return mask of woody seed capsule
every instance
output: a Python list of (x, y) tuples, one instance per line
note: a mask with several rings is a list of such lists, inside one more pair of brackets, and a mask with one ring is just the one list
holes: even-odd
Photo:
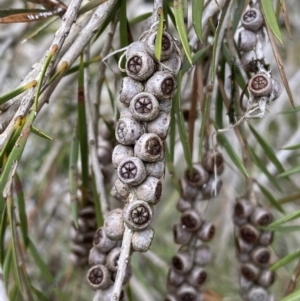
[(269, 295), (267, 291), (263, 288), (258, 286), (254, 286), (256, 287), (251, 288), (247, 295), (248, 295), (248, 300), (251, 301), (269, 301)]
[(250, 51), (254, 49), (257, 43), (257, 38), (255, 33), (251, 31), (247, 30), (244, 30), (239, 33), (238, 42), (238, 49), (241, 51), (246, 52)]
[(184, 284), (180, 286), (176, 294), (176, 298), (177, 297), (179, 301), (191, 300), (192, 301), (200, 301), (201, 299), (201, 294), (198, 294), (200, 293), (196, 291), (194, 287), (184, 283)]
[(176, 207), (178, 211), (183, 212), (187, 210), (192, 208), (192, 202), (183, 198), (184, 197), (179, 197), (177, 202)]
[(270, 76), (265, 73), (258, 73), (251, 78), (248, 85), (248, 88), (250, 92), (254, 97), (258, 97), (267, 96), (271, 94), (272, 90), (272, 81), (270, 77)]
[(120, 98), (120, 102), (125, 103), (123, 104), (129, 105), (130, 101), (138, 94), (141, 93), (144, 89), (143, 84), (140, 82), (133, 79), (129, 77), (124, 77), (121, 84)]
[(121, 179), (116, 179), (115, 184), (115, 188), (117, 193), (122, 197), (126, 199), (128, 196), (130, 192), (130, 187), (126, 184), (125, 184), (121, 181), (119, 180)]
[(185, 178), (181, 178), (180, 181), (181, 192), (182, 198), (183, 198), (187, 200), (192, 200), (197, 196), (199, 192), (197, 188), (197, 187), (189, 185), (189, 184)]
[(191, 186), (195, 186), (200, 188), (208, 181), (209, 175), (202, 165), (203, 164), (197, 163), (195, 164), (193, 164), (193, 171), (191, 172), (188, 170), (186, 170), (185, 175), (185, 177), (187, 181)]
[(146, 252), (148, 251), (150, 247), (154, 236), (154, 232), (152, 228), (147, 228), (145, 229), (140, 231), (136, 231), (133, 235), (131, 243), (132, 243), (132, 247), (133, 251), (142, 252)]
[(205, 221), (204, 220), (200, 228), (197, 232), (197, 237), (203, 241), (209, 241), (213, 239), (215, 232), (215, 227), (212, 223)]
[(173, 227), (173, 235), (174, 241), (176, 244), (185, 245), (189, 242), (192, 236), (192, 232), (188, 231), (185, 226), (184, 226), (181, 224), (175, 224)]
[(249, 72), (258, 72), (258, 65), (255, 52), (254, 51), (250, 51), (242, 54), (241, 58), (241, 62), (244, 69)]
[(128, 157), (132, 157), (134, 154), (133, 148), (131, 146), (127, 146), (120, 144), (118, 144), (114, 149), (112, 155), (112, 163), (115, 169), (116, 168), (117, 168), (122, 160)]
[(116, 138), (118, 142), (125, 145), (129, 145), (134, 144), (139, 137), (144, 133), (144, 130), (141, 124), (137, 121), (131, 118), (120, 118), (116, 126), (116, 130), (115, 132)]
[(162, 65), (161, 67), (162, 71), (170, 71), (170, 70), (176, 75), (178, 74), (182, 66), (182, 57), (179, 55), (175, 53), (172, 53), (169, 59), (162, 61)]
[(89, 270), (87, 274), (87, 280), (90, 285), (93, 289), (103, 289), (107, 288), (110, 284), (111, 282), (110, 278), (110, 274), (108, 270), (105, 266), (101, 265), (96, 265), (89, 269)]
[(156, 161), (158, 162), (149, 163), (145, 163), (146, 175), (149, 176), (154, 177), (158, 179), (160, 179), (164, 176), (165, 172), (165, 166), (164, 161)]
[(201, 245), (196, 248), (195, 257), (195, 263), (201, 266), (204, 266), (208, 264), (211, 260), (211, 254), (210, 247), (206, 245)]
[(120, 256), (121, 250), (121, 248), (120, 247), (112, 249), (107, 255), (106, 260), (106, 265), (109, 270), (113, 272), (116, 272), (118, 267), (118, 261)]
[(219, 175), (223, 173), (224, 169), (224, 159), (222, 154), (221, 153), (214, 150), (210, 150), (203, 154), (202, 163), (203, 167), (210, 173), (214, 173), (216, 168), (216, 171), (218, 175)]
[(266, 246), (270, 245), (273, 241), (274, 236), (274, 232), (272, 231), (262, 231), (262, 232), (259, 238), (259, 244), (265, 246)]
[(162, 140), (165, 140), (168, 134), (170, 122), (170, 115), (164, 112), (160, 112), (158, 116), (158, 117), (153, 120), (148, 122), (147, 126), (147, 130), (150, 134), (151, 133), (158, 135)]
[(254, 281), (258, 278), (260, 271), (260, 269), (254, 265), (250, 263), (243, 263), (240, 269), (242, 275), (249, 281)]
[(250, 217), (250, 219), (251, 223), (255, 226), (267, 226), (273, 221), (273, 217), (271, 213), (266, 209), (262, 207), (255, 207)]
[(258, 240), (260, 233), (260, 231), (252, 225), (250, 224), (246, 224), (241, 227), (240, 226), (239, 233), (240, 237), (246, 242), (250, 244), (254, 244)]
[(125, 228), (124, 227), (123, 213), (122, 209), (118, 208), (109, 212), (105, 218), (104, 223), (104, 229), (106, 236), (112, 240), (120, 240), (122, 239)]
[(223, 183), (221, 179), (217, 179), (213, 173), (209, 178), (207, 182), (203, 185), (201, 189), (203, 196), (203, 198), (201, 199), (206, 200), (215, 197), (218, 195), (221, 189)]
[[(173, 52), (174, 47), (173, 38), (169, 33), (165, 32), (163, 32), (162, 39), (161, 58), (159, 59), (164, 60), (168, 59)], [(147, 46), (147, 51), (148, 51), (150, 55), (154, 57), (155, 53), (155, 45), (157, 33), (155, 32), (148, 37), (146, 41), (148, 48)]]
[(154, 177), (147, 177), (143, 183), (136, 187), (135, 194), (137, 198), (154, 205), (158, 203), (160, 199), (162, 191), (162, 184), (160, 180)]
[(268, 287), (272, 285), (274, 283), (275, 279), (275, 273), (273, 271), (267, 270), (263, 270), (260, 275), (257, 281), (258, 283), (259, 284), (264, 287)]
[(185, 273), (191, 270), (193, 262), (189, 253), (184, 251), (179, 251), (174, 257), (173, 255), (172, 262), (173, 267), (177, 272), (184, 273)]
[(253, 262), (254, 263), (259, 266), (262, 267), (268, 267), (270, 263), (271, 253), (269, 249), (265, 247), (256, 247), (251, 253), (251, 258)]
[(103, 228), (104, 227), (99, 227), (95, 233), (93, 243), (94, 247), (95, 247), (101, 252), (105, 253), (116, 247), (117, 243), (117, 241), (114, 241), (112, 240), (107, 237)]
[(96, 247), (92, 247), (90, 250), (89, 255), (89, 265), (92, 266), (99, 264), (105, 264), (106, 260), (106, 255), (98, 250)]
[(167, 283), (174, 286), (178, 286), (182, 284), (185, 278), (184, 275), (176, 271), (175, 269), (171, 268), (170, 267), (167, 278)]
[(254, 32), (256, 32), (262, 27), (263, 23), (263, 18), (261, 13), (258, 9), (254, 8), (249, 8), (251, 9), (246, 10), (241, 19), (242, 25), (245, 28)]
[(182, 213), (181, 218), (181, 223), (185, 226), (187, 230), (191, 231), (195, 231), (199, 229), (202, 223), (202, 221), (197, 211), (194, 210), (196, 209), (189, 209)]
[(189, 273), (188, 276), (187, 280), (189, 284), (190, 284), (196, 288), (197, 288), (205, 282), (207, 278), (207, 274), (206, 270), (202, 267), (195, 266)]

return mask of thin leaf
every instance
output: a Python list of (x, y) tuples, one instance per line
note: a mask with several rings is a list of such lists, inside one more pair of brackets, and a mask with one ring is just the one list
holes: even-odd
[(186, 29), (184, 21), (183, 4), (183, 0), (174, 0), (174, 12), (176, 23), (176, 27), (184, 50), (189, 62), (192, 66), (192, 60), (190, 51)]
[(300, 210), (297, 210), (297, 211), (287, 214), (284, 216), (271, 223), (271, 224), (267, 226), (269, 227), (273, 227), (289, 222), (294, 220), (300, 217)]
[(204, 0), (193, 0), (192, 3), (192, 23), (196, 34), (200, 42), (203, 42), (202, 29), (202, 16), (204, 4)]
[(281, 148), (284, 150), (292, 150), (299, 149), (300, 148), (300, 144), (296, 144), (294, 145), (288, 146)]
[(27, 221), (26, 208), (23, 190), (22, 183), (17, 173), (16, 172), (14, 178), (15, 186), (15, 190), (17, 198), (18, 207), (20, 224), (22, 234), (24, 242), (24, 244), (26, 247), (27, 249), (28, 243), (28, 228)]
[(300, 297), (300, 290), (298, 290), (296, 291), (291, 294), (290, 294), (279, 301), (299, 301)]
[[(208, 46), (204, 48), (195, 53), (192, 57), (192, 64), (195, 64), (200, 58), (204, 57), (204, 56), (211, 47), (212, 46)], [(183, 75), (185, 73), (189, 70), (191, 66), (188, 60), (184, 60), (183, 65), (181, 71)]]
[(92, 187), (93, 191), (93, 195), (94, 199), (96, 217), (97, 225), (99, 227), (103, 225), (104, 221), (102, 212), (101, 208), (101, 204), (100, 200), (99, 200), (101, 196), (99, 195), (98, 194), (96, 186), (95, 178), (93, 174), (92, 177), (92, 182), (93, 186)]
[(128, 27), (127, 20), (127, 9), (126, 0), (121, 0), (119, 15), (120, 24), (119, 28), (120, 38), (120, 48), (124, 48), (125, 47), (129, 44), (128, 41), (128, 30), (127, 25)]
[(273, 1), (271, 0), (260, 0), (262, 11), (265, 21), (267, 25), (272, 31), (275, 36), (280, 43), (283, 44), (282, 39), (281, 33), (280, 31), (273, 6)]
[(296, 166), (278, 175), (277, 177), (287, 177), (296, 173), (299, 173), (300, 171), (300, 165), (298, 166)]
[(265, 152), (265, 153), (273, 164), (274, 164), (279, 172), (284, 172), (284, 169), (282, 165), (278, 159), (277, 158), (275, 153), (273, 149), (261, 135), (252, 127), (250, 123), (248, 123), (250, 129), (252, 133), (255, 137), (257, 141)]
[(4, 282), (8, 287), (9, 282), (9, 278), (11, 270), (12, 254), (12, 249), (10, 248), (8, 248), (5, 255), (4, 259), (3, 268), (3, 278)]
[(5, 205), (4, 210), (1, 216), (0, 233), (0, 263), (3, 265), (4, 260), (5, 252), (4, 253), (5, 243), (4, 242), (7, 225), (7, 207), (5, 202)]
[(33, 3), (41, 4), (46, 8), (47, 8), (51, 10), (56, 10), (60, 12), (60, 13), (64, 13), (67, 9), (68, 8), (62, 1), (58, 0), (26, 0)]
[(162, 41), (163, 29), (164, 22), (163, 17), (164, 17), (163, 12), (161, 8), (160, 7), (158, 11), (159, 17), (159, 23), (157, 32), (155, 42), (155, 57), (159, 62), (161, 58)]
[(280, 5), (283, 18), (285, 25), (286, 28), (289, 35), (290, 39), (292, 39), (291, 27), (290, 25), (289, 18), (286, 5), (285, 0), (281, 1), (280, 0)]
[(209, 117), (210, 112), (209, 108), (210, 108), (211, 97), (211, 93), (209, 92), (207, 92), (204, 105), (204, 109), (202, 114), (202, 118), (200, 131), (199, 148), (199, 160), (200, 162), (202, 158), (203, 144), (205, 138), (205, 134), (207, 126), (207, 122)]
[(282, 207), (279, 202), (275, 199), (268, 189), (267, 189), (263, 186), (256, 182), (256, 183), (259, 187), (261, 191), (270, 202), (279, 212), (284, 213), (284, 211)]
[(148, 12), (150, 13), (145, 13), (138, 16), (132, 19), (128, 22), (130, 26), (131, 25), (134, 25), (147, 19), (152, 15), (152, 12)]
[(37, 13), (44, 12), (47, 10), (41, 9), (30, 9), (26, 8), (22, 9), (14, 8), (10, 8), (8, 9), (0, 9), (0, 18), (10, 17), (11, 16), (19, 14), (24, 14)]
[(33, 292), (36, 296), (37, 296), (38, 300), (43, 301), (48, 301), (50, 300), (46, 297), (45, 296), (42, 292), (33, 286), (31, 287)]
[(279, 232), (284, 232), (288, 233), (291, 232), (298, 231), (300, 230), (300, 226), (277, 226), (271, 227), (269, 226), (262, 229), (269, 230)]
[(53, 138), (44, 133), (35, 127), (33, 126), (31, 126), (31, 132), (35, 134), (40, 137), (50, 141), (53, 141)]
[(278, 261), (269, 268), (269, 270), (274, 271), (281, 267), (282, 267), (294, 260), (299, 258), (300, 256), (300, 250), (297, 250), (296, 252), (289, 254), (283, 258)]
[(54, 16), (58, 15), (58, 13), (54, 11), (50, 11), (44, 10), (45, 11), (38, 12), (20, 13), (11, 15), (6, 17), (0, 18), (0, 23), (23, 23), (34, 22), (47, 19)]

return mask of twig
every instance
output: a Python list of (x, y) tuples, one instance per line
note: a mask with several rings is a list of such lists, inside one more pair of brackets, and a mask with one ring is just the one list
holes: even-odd
[(161, 0), (156, 0), (154, 1), (153, 10), (152, 18), (151, 22), (153, 22), (150, 24), (153, 24), (159, 21), (159, 9), (162, 9), (163, 7), (163, 1)]
[(300, 275), (300, 260), (299, 260), (297, 265), (292, 276), (291, 280), (289, 282), (286, 290), (284, 296), (286, 296), (290, 294), (294, 291), (298, 280)]

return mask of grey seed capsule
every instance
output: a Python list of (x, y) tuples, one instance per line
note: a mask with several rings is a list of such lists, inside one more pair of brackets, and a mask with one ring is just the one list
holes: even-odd
[(131, 118), (122, 118), (117, 122), (115, 134), (117, 140), (120, 144), (129, 145), (134, 144), (139, 137), (144, 133), (144, 130), (141, 124), (137, 121)]
[(218, 175), (222, 174), (224, 170), (224, 160), (223, 155), (219, 152), (215, 150), (210, 150), (206, 152), (205, 152), (202, 159), (202, 164), (205, 169), (210, 173), (215, 173), (215, 168)]
[(130, 109), (128, 108), (130, 107), (121, 107), (120, 110), (120, 118), (127, 118), (136, 119), (133, 116), (133, 115)]
[(181, 216), (181, 223), (185, 226), (188, 231), (193, 231), (191, 232), (198, 230), (202, 224), (202, 220), (198, 212), (193, 209), (189, 209), (185, 211), (184, 211)]
[(263, 270), (260, 275), (257, 281), (259, 285), (263, 286), (264, 287), (268, 287), (272, 285), (274, 283), (275, 279), (275, 273), (273, 271), (267, 270)]
[[(254, 282), (250, 281), (246, 279), (241, 275), (239, 280), (241, 289), (242, 291), (246, 291), (246, 292), (248, 291), (254, 286)], [(246, 296), (245, 297), (246, 299)]]
[(188, 283), (197, 288), (203, 284), (204, 284), (207, 278), (207, 274), (206, 270), (202, 267), (194, 266), (192, 269), (189, 273), (187, 279)]
[(119, 194), (116, 190), (116, 188), (114, 185), (111, 190), (110, 195), (118, 201), (123, 202), (127, 201), (126, 200), (126, 199)]
[(241, 265), (240, 270), (240, 271), (244, 278), (248, 280), (249, 281), (255, 281), (258, 277), (260, 273), (260, 269), (251, 263), (249, 262)]
[(271, 244), (272, 244), (274, 236), (274, 232), (272, 231), (262, 231), (259, 238), (259, 244), (263, 246), (267, 246)]
[(104, 220), (104, 230), (106, 235), (109, 239), (117, 241), (122, 239), (125, 228), (124, 227), (123, 211), (119, 208), (118, 208), (109, 212), (106, 216)]
[(211, 260), (211, 251), (209, 246), (205, 245), (201, 245), (197, 247), (195, 253), (195, 257), (194, 259), (196, 264), (201, 265), (199, 266), (204, 266), (208, 264)]
[[(132, 268), (131, 264), (129, 264), (126, 266), (125, 275), (123, 281), (123, 285), (127, 284), (130, 280), (132, 276), (133, 272), (132, 273)], [(117, 272), (113, 272), (115, 273), (112, 273), (112, 280), (115, 281), (116, 276)]]
[(153, 205), (157, 204), (160, 200), (162, 192), (162, 184), (160, 180), (154, 177), (147, 177), (144, 182), (137, 186), (135, 190), (135, 194), (137, 198), (143, 200), (148, 203)]
[(188, 169), (186, 170), (184, 175), (189, 185), (198, 187), (199, 188), (200, 188), (208, 181), (209, 175), (207, 171), (206, 171), (201, 163), (197, 163), (193, 164), (193, 170), (191, 173)]
[(169, 71), (171, 70), (173, 74), (177, 75), (181, 69), (182, 65), (182, 57), (179, 55), (173, 52), (170, 57), (169, 59), (162, 61), (161, 70), (164, 71)]
[(122, 160), (128, 157), (132, 157), (134, 154), (133, 148), (131, 146), (127, 146), (120, 144), (116, 146), (115, 147), (112, 154), (112, 163), (115, 169), (116, 168), (117, 168)]
[(245, 263), (250, 261), (250, 254), (248, 253), (237, 253), (237, 257), (238, 259), (241, 263)]
[(70, 253), (69, 256), (68, 256), (71, 263), (76, 266), (86, 266), (88, 262), (87, 263), (87, 259), (86, 256), (82, 257), (77, 255), (73, 253)]
[(181, 178), (180, 181), (181, 192), (182, 198), (183, 198), (187, 200), (193, 200), (199, 193), (198, 188), (190, 185), (189, 184), (185, 178)]
[(155, 134), (151, 133), (145, 133), (138, 139), (134, 147), (134, 152), (135, 156), (146, 162), (154, 162), (160, 160), (162, 160), (164, 156), (164, 147), (163, 142), (160, 137)]
[(183, 212), (187, 210), (192, 208), (192, 202), (181, 197), (180, 196), (177, 202), (176, 207), (178, 211)]
[(118, 179), (116, 179), (114, 187), (115, 187), (116, 191), (122, 198), (127, 199), (128, 195), (129, 196), (131, 189), (129, 185), (125, 184), (121, 181)]
[(164, 112), (160, 112), (157, 118), (147, 123), (147, 130), (150, 134), (151, 133), (158, 135), (162, 140), (165, 140), (168, 134), (170, 122), (170, 115)]
[(238, 253), (246, 253), (250, 252), (253, 248), (253, 244), (250, 244), (246, 242), (239, 237), (236, 237), (235, 239), (236, 249)]
[(280, 95), (282, 91), (282, 86), (280, 82), (272, 78), (272, 90), (270, 98), (271, 102), (272, 101), (276, 100)]
[(104, 265), (106, 261), (106, 255), (98, 250), (96, 247), (92, 247), (90, 250), (89, 255), (89, 259), (88, 257), (89, 263), (89, 265), (92, 266), (99, 264)]
[(79, 257), (87, 257), (87, 256), (89, 252), (89, 251), (85, 246), (81, 245), (74, 245), (74, 243), (71, 247), (71, 252), (78, 256)]
[(255, 207), (250, 217), (250, 219), (251, 223), (255, 226), (267, 226), (273, 221), (273, 217), (271, 213), (265, 208), (261, 207)]
[[(174, 47), (173, 38), (169, 33), (165, 32), (163, 32), (162, 39), (161, 56), (160, 60), (164, 60), (168, 59), (173, 52)], [(148, 53), (153, 57), (155, 57), (155, 46), (157, 33), (155, 32), (148, 36), (146, 43), (148, 47), (147, 48)]]
[(215, 228), (214, 224), (211, 223), (206, 221), (203, 221), (201, 226), (199, 230), (198, 230), (196, 234), (199, 239), (203, 241), (211, 241), (213, 238), (215, 234)]
[(136, 201), (129, 202), (124, 208), (124, 220), (126, 224), (130, 229), (138, 231), (146, 228), (150, 223), (152, 219), (152, 211), (149, 205), (149, 204), (144, 201), (140, 200), (134, 200)]
[(103, 227), (99, 227), (101, 228), (98, 228), (94, 236), (93, 245), (101, 252), (106, 253), (110, 251), (112, 249), (117, 246), (117, 241), (114, 241), (108, 238), (106, 235)]
[(164, 176), (165, 172), (165, 162), (163, 161), (156, 161), (158, 162), (149, 163), (145, 163), (146, 175), (149, 176), (154, 177), (158, 179), (160, 179)]
[(122, 248), (118, 247), (113, 249), (107, 254), (106, 261), (106, 265), (109, 270), (113, 272), (116, 272), (118, 268), (118, 261), (120, 256), (121, 250), (121, 249)]
[(120, 101), (128, 106), (129, 105), (131, 100), (138, 94), (142, 92), (143, 92), (144, 88), (142, 83), (133, 79), (129, 77), (124, 77), (121, 84), (120, 99)]
[(91, 267), (88, 272), (87, 275), (87, 281), (92, 288), (95, 289), (104, 289), (108, 287), (111, 283), (110, 274), (107, 268), (103, 265), (96, 265), (92, 267)]
[(252, 262), (260, 267), (268, 267), (270, 264), (271, 253), (269, 249), (265, 247), (261, 247), (259, 246), (255, 248), (254, 248), (251, 253), (251, 258)]
[(269, 301), (269, 295), (267, 291), (263, 288), (258, 286), (254, 286), (256, 287), (251, 288), (247, 295), (248, 295), (248, 300), (251, 301)]
[(151, 245), (154, 235), (154, 230), (151, 228), (147, 228), (145, 229), (140, 231), (136, 231), (133, 235), (132, 240), (132, 247), (133, 251), (142, 252), (147, 252), (149, 249)]
[(221, 179), (217, 179), (213, 173), (209, 178), (207, 182), (203, 185), (201, 189), (202, 195), (202, 199), (205, 200), (216, 197), (220, 192), (223, 183)]
[(159, 103), (160, 111), (163, 112), (167, 113), (168, 114), (170, 113), (172, 106), (172, 101), (169, 99), (165, 100), (164, 100)]
[(176, 296), (179, 301), (191, 300), (194, 301), (200, 301), (202, 300), (201, 295), (194, 287), (188, 284), (184, 283), (178, 289)]
[(244, 30), (240, 32), (238, 38), (238, 50), (240, 51), (247, 52), (252, 50), (256, 47), (257, 41), (257, 37), (255, 33), (251, 31), (247, 30)]
[(118, 176), (121, 181), (126, 184), (134, 186), (138, 185), (144, 181), (146, 177), (146, 172), (144, 164), (139, 158), (135, 157), (129, 157), (123, 160), (122, 160), (118, 167)]
[(129, 108), (132, 115), (136, 120), (143, 121), (150, 121), (154, 119), (158, 116), (160, 109), (160, 108), (159, 104), (157, 100), (152, 94), (144, 92), (138, 94), (131, 100)]
[(251, 202), (245, 198), (243, 197), (239, 198), (238, 198), (234, 208), (234, 216), (238, 218), (243, 219), (248, 218), (253, 211), (253, 206)]
[(246, 242), (250, 244), (252, 244), (256, 243), (259, 237), (260, 233), (260, 232), (257, 228), (250, 224), (244, 224), (244, 225), (240, 227), (239, 232), (239, 236)]
[(162, 101), (163, 100), (172, 98), (176, 90), (176, 82), (173, 76), (170, 72), (161, 71), (157, 71), (151, 78), (149, 78), (145, 85), (145, 91), (154, 95), (158, 101)]
[(188, 231), (185, 226), (184, 226), (181, 224), (175, 224), (173, 227), (173, 235), (174, 241), (176, 244), (185, 245), (189, 242), (192, 236), (192, 232)]
[(178, 299), (173, 295), (168, 294), (164, 299), (164, 301), (178, 301)]
[(251, 9), (246, 10), (242, 16), (241, 20), (242, 24), (243, 27), (254, 32), (256, 32), (262, 27), (263, 23), (263, 17), (261, 13), (258, 9), (254, 8), (249, 8)]
[(167, 279), (167, 283), (174, 286), (178, 286), (177, 287), (182, 284), (185, 279), (185, 276), (181, 273), (172, 268), (170, 268), (168, 274)]
[(258, 97), (267, 96), (271, 94), (272, 90), (272, 81), (269, 75), (265, 73), (258, 73), (251, 78), (248, 84), (248, 88), (250, 92), (254, 97)]
[(175, 270), (180, 273), (185, 273), (191, 270), (193, 264), (191, 256), (192, 255), (185, 251), (179, 251), (172, 259), (172, 265)]
[(245, 71), (252, 72), (258, 72), (258, 61), (256, 57), (256, 55), (254, 51), (250, 51), (248, 52), (244, 52), (241, 57), (241, 62), (243, 67)]
[(102, 140), (98, 140), (97, 153), (98, 158), (99, 162), (105, 165), (109, 164), (111, 161), (111, 159), (112, 145), (110, 141), (108, 141), (101, 139)]

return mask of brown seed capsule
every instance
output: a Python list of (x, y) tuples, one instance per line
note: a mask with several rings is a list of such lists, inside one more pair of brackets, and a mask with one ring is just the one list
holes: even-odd
[(246, 263), (242, 264), (240, 269), (242, 276), (249, 281), (254, 281), (258, 278), (260, 271), (260, 269), (251, 263), (247, 262), (249, 263)]
[(135, 157), (129, 157), (123, 160), (122, 160), (118, 167), (118, 176), (121, 181), (126, 184), (134, 186), (138, 185), (144, 181), (146, 177), (146, 172), (145, 167), (143, 163), (139, 158)]
[(211, 260), (211, 254), (210, 247), (206, 245), (201, 245), (197, 247), (195, 253), (195, 258), (194, 256), (195, 263), (201, 266), (204, 266), (208, 264)]
[(199, 191), (197, 187), (189, 185), (189, 184), (185, 178), (181, 178), (180, 180), (181, 194), (182, 198), (186, 199), (187, 200), (193, 200), (199, 193)]
[(282, 86), (280, 82), (272, 78), (272, 90), (270, 98), (271, 102), (272, 101), (276, 100), (280, 95), (282, 91)]
[(122, 160), (128, 157), (132, 157), (134, 154), (133, 149), (131, 146), (127, 146), (120, 144), (116, 146), (115, 147), (112, 154), (112, 163), (115, 169), (116, 168), (117, 168)]
[(140, 231), (136, 231), (133, 235), (131, 243), (132, 243), (132, 247), (133, 251), (142, 252), (147, 252), (149, 249), (151, 245), (154, 235), (154, 230), (150, 227)]
[(131, 189), (129, 185), (125, 184), (121, 181), (118, 179), (116, 179), (114, 187), (115, 187), (116, 191), (121, 197), (125, 199), (129, 196)]
[(240, 51), (247, 52), (253, 50), (256, 46), (257, 42), (257, 38), (255, 33), (251, 31), (247, 30), (244, 30), (240, 32), (238, 38), (238, 50)]
[(117, 141), (121, 144), (125, 145), (129, 145), (134, 144), (139, 137), (144, 133), (144, 130), (141, 124), (137, 121), (132, 118), (121, 118), (117, 123), (115, 133)]
[(246, 300), (253, 301), (269, 301), (269, 295), (267, 291), (263, 288), (259, 286), (254, 286), (256, 287), (251, 288), (247, 295), (248, 299)]
[(107, 237), (112, 240), (116, 240), (117, 241), (122, 239), (125, 228), (124, 227), (123, 211), (119, 208), (118, 208), (109, 212), (106, 216), (104, 220), (104, 230)]
[(95, 247), (101, 252), (106, 253), (108, 252), (115, 247), (116, 247), (117, 243), (117, 241), (114, 241), (110, 239), (107, 237), (103, 228), (104, 227), (99, 227), (101, 228), (98, 228), (95, 234), (93, 242), (94, 247)]
[(275, 273), (273, 271), (267, 270), (263, 270), (260, 275), (257, 281), (259, 285), (263, 286), (264, 287), (268, 287), (272, 285), (274, 283), (275, 279)]
[(125, 103), (123, 104), (129, 105), (131, 100), (138, 94), (142, 92), (144, 89), (143, 84), (140, 82), (133, 79), (129, 77), (124, 77), (121, 84), (120, 98), (120, 102)]
[(218, 175), (219, 175), (223, 173), (224, 169), (224, 159), (221, 153), (214, 150), (210, 150), (203, 154), (202, 163), (203, 167), (210, 173), (214, 173), (216, 168), (216, 171)]
[(207, 278), (207, 274), (206, 270), (202, 267), (194, 266), (192, 269), (189, 273), (187, 279), (188, 283), (197, 288), (203, 284), (206, 280)]
[(121, 249), (122, 248), (118, 247), (113, 249), (107, 254), (106, 261), (106, 265), (109, 270), (113, 272), (116, 272), (118, 267), (118, 261), (120, 256), (121, 250)]
[(89, 265), (92, 266), (99, 264), (105, 264), (106, 260), (106, 255), (98, 250), (96, 247), (92, 247), (90, 250), (89, 255)]
[(155, 63), (153, 59), (146, 51), (146, 44), (141, 41), (131, 43), (126, 52), (126, 72), (128, 76), (135, 80), (140, 81), (144, 81), (148, 79), (154, 72), (155, 68)]
[(110, 276), (110, 274), (107, 268), (103, 265), (96, 265), (92, 267), (91, 267), (88, 272), (87, 275), (87, 280), (90, 285), (93, 289), (104, 289), (108, 287), (111, 283)]
[(272, 231), (262, 231), (259, 238), (259, 244), (265, 246), (270, 246), (268, 245), (272, 244), (274, 236), (274, 232)]
[(154, 205), (158, 203), (161, 197), (162, 191), (162, 184), (160, 180), (154, 177), (147, 177), (144, 182), (137, 186), (135, 190), (135, 194), (137, 198)]
[(176, 82), (173, 76), (170, 72), (161, 71), (157, 71), (151, 78), (149, 78), (145, 85), (145, 91), (154, 95), (158, 101), (162, 101), (163, 100), (172, 98), (176, 90)]
[(247, 253), (251, 251), (253, 249), (253, 245), (246, 242), (239, 237), (236, 237), (235, 240), (236, 249), (239, 255), (240, 254)]
[[(243, 291), (241, 292), (243, 295), (243, 292), (248, 292), (254, 285), (254, 282), (250, 281), (249, 281), (246, 279), (241, 275), (239, 280), (240, 284), (241, 291)], [(247, 297), (248, 296), (243, 296), (244, 299), (248, 300)]]
[(173, 52), (170, 57), (170, 58), (161, 62), (162, 63), (161, 68), (162, 71), (170, 71), (174, 74), (177, 75), (179, 72), (182, 66), (182, 57), (179, 55)]
[(150, 121), (154, 119), (158, 116), (160, 109), (160, 108), (159, 104), (157, 100), (152, 94), (144, 92), (138, 94), (131, 100), (130, 105), (129, 107), (132, 115), (136, 120), (143, 121)]
[(147, 227), (150, 223), (152, 219), (152, 211), (149, 205), (149, 204), (144, 201), (140, 200), (136, 200), (128, 203), (124, 208), (124, 220), (126, 224), (130, 229), (138, 231), (143, 229)]
[(207, 171), (204, 168), (201, 163), (197, 163), (193, 164), (193, 171), (191, 172), (187, 169), (185, 172), (185, 177), (189, 185), (190, 184), (191, 186), (195, 186), (199, 188), (200, 188), (208, 181), (209, 175)]
[(150, 134), (151, 133), (158, 135), (162, 140), (165, 140), (168, 134), (170, 122), (170, 115), (164, 112), (160, 112), (157, 118), (147, 123), (147, 130)]
[(184, 226), (181, 224), (175, 224), (173, 227), (173, 235), (174, 241), (176, 244), (185, 245), (189, 242), (192, 236), (192, 232), (188, 231), (185, 226)]
[(258, 73), (251, 78), (248, 84), (248, 88), (250, 92), (254, 97), (258, 97), (267, 96), (271, 94), (272, 90), (272, 81), (269, 75), (265, 73)]
[(183, 212), (187, 210), (192, 208), (192, 202), (181, 197), (180, 196), (177, 202), (176, 207), (178, 211)]
[(164, 155), (164, 147), (163, 142), (160, 137), (155, 134), (151, 133), (145, 133), (138, 139), (134, 147), (134, 152), (135, 156), (146, 162), (154, 162), (160, 160), (162, 160)]
[[(131, 264), (127, 264), (125, 272), (125, 275), (123, 281), (123, 285), (127, 284), (130, 280), (132, 276), (133, 272), (132, 273), (132, 268)], [(111, 278), (114, 283), (115, 281), (117, 272), (113, 272)]]
[(181, 222), (186, 228), (188, 230), (193, 232), (199, 229), (202, 223), (201, 217), (200, 216), (198, 212), (193, 209), (189, 209), (182, 213), (181, 218)]
[(205, 221), (204, 220), (200, 228), (197, 232), (197, 237), (203, 241), (211, 241), (213, 238), (215, 234), (215, 227), (212, 223)]
[(258, 61), (256, 57), (256, 55), (254, 51), (250, 51), (248, 52), (244, 52), (241, 57), (241, 62), (244, 69), (249, 72), (258, 72)]
[(261, 267), (268, 267), (270, 263), (271, 253), (269, 249), (265, 247), (261, 247), (259, 246), (255, 248), (254, 248), (252, 252), (251, 253), (251, 258), (254, 264), (255, 264)]
[(168, 294), (164, 299), (164, 301), (178, 301), (178, 299), (173, 295)]
[(244, 197), (240, 197), (242, 198), (237, 199), (237, 203), (235, 204), (234, 211), (234, 216), (241, 219), (244, 219), (249, 217), (253, 210), (253, 206), (251, 202), (245, 198)]
[(250, 224), (244, 224), (244, 225), (240, 227), (239, 232), (239, 236), (246, 242), (250, 244), (252, 244), (256, 243), (259, 237), (260, 233), (260, 231), (252, 225)]
[(177, 292), (176, 295), (178, 301), (183, 301), (187, 300), (192, 301), (200, 301), (202, 300), (201, 295), (194, 287), (184, 283), (184, 284), (179, 287)]
[[(174, 47), (173, 38), (169, 33), (165, 32), (163, 32), (162, 37), (161, 53), (161, 57), (160, 60), (164, 60), (168, 59), (173, 52)], [(147, 38), (146, 42), (148, 47), (147, 46), (147, 50), (152, 57), (156, 56), (155, 55), (155, 47), (157, 32), (153, 33)]]
[(201, 189), (202, 195), (202, 199), (205, 200), (216, 197), (219, 194), (223, 183), (221, 179), (217, 179), (213, 173), (209, 178), (207, 182), (203, 185)]
[(179, 251), (172, 259), (172, 265), (175, 270), (180, 273), (185, 273), (191, 270), (193, 264), (191, 256), (192, 255), (187, 252), (183, 251)]
[(183, 274), (179, 272), (172, 268), (170, 268), (168, 274), (167, 278), (167, 282), (169, 285), (178, 286), (182, 284), (185, 278)]
[(243, 27), (254, 32), (256, 32), (262, 27), (263, 23), (263, 18), (261, 13), (258, 9), (254, 8), (249, 8), (251, 9), (246, 10), (242, 16), (241, 20), (242, 24)]
[(165, 172), (165, 165), (164, 161), (156, 161), (158, 162), (149, 163), (145, 163), (146, 175), (149, 176), (154, 177), (158, 179), (160, 179), (164, 176)]
[(255, 207), (250, 217), (250, 219), (251, 223), (255, 226), (267, 226), (273, 221), (273, 217), (271, 213), (266, 209), (262, 207)]

